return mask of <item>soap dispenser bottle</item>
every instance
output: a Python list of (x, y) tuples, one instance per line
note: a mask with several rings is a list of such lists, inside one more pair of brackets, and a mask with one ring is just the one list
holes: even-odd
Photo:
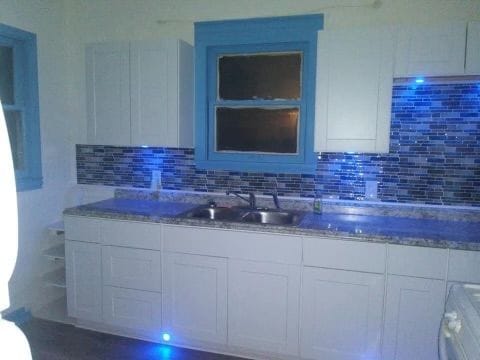
[(314, 196), (313, 207), (313, 212), (316, 214), (322, 214), (323, 210), (322, 198), (316, 192)]

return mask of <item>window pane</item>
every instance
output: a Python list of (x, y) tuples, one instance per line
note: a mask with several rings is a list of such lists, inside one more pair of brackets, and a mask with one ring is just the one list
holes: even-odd
[(10, 140), (13, 160), (15, 170), (19, 170), (24, 168), (24, 149), (23, 132), (22, 115), (20, 111), (6, 111), (5, 114), (6, 122)]
[(4, 46), (0, 46), (0, 98), (3, 104), (14, 104), (14, 87), (13, 64), (13, 48)]
[(275, 108), (271, 109), (261, 108), (232, 108), (220, 107), (216, 109), (216, 147), (217, 151), (227, 151), (260, 152), (272, 153), (293, 154), (297, 153), (298, 143), (298, 139), (299, 108)]
[(222, 56), (219, 59), (219, 98), (226, 100), (271, 99), (300, 99), (301, 73), (301, 53), (277, 54), (244, 55)]

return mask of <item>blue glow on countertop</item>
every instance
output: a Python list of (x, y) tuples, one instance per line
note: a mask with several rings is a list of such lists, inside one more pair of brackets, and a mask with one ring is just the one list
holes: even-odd
[(372, 215), (344, 214), (345, 213), (324, 213), (320, 215), (306, 214), (299, 227), (307, 229), (327, 230), (333, 232), (340, 232), (349, 234), (366, 236), (370, 235), (375, 236), (419, 238), (431, 240), (459, 242), (472, 242), (479, 243), (480, 222), (452, 221), (429, 219), (400, 217)]
[(152, 200), (122, 199), (123, 198), (114, 198), (79, 206), (80, 209), (95, 211), (102, 211), (112, 213), (146, 216), (160, 216), (173, 217), (198, 205), (195, 204), (172, 202), (163, 202)]
[[(353, 207), (343, 209), (343, 213), (333, 213), (325, 212), (320, 215), (308, 211), (298, 226), (292, 227), (293, 232), (307, 230), (310, 234), (310, 230), (317, 230), (340, 235), (351, 235), (365, 238), (378, 236), (388, 238), (406, 238), (433, 241), (480, 243), (480, 221), (471, 222), (465, 221), (454, 221), (375, 215), (361, 215), (361, 208)], [(193, 208), (199, 204), (142, 200), (137, 200), (116, 198), (76, 207), (80, 210), (118, 214), (137, 215), (144, 216), (148, 222), (149, 216), (153, 221), (156, 217), (175, 218), (180, 214)], [(240, 223), (235, 223), (239, 226), (250, 226), (255, 230), (255, 225)], [(275, 226), (271, 226), (273, 232)]]

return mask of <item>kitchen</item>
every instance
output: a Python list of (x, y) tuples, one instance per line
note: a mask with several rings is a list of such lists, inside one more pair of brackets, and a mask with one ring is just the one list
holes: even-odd
[[(475, 34), (473, 24), (480, 19), (478, 1), (358, 1), (251, 2), (209, 1), (198, 2), (148, 1), (144, 2), (74, 1), (7, 2), (0, 13), (0, 23), (36, 33), (38, 37), (38, 64), (43, 184), (38, 190), (18, 192), (20, 231), (17, 268), (10, 283), (12, 310), (23, 308), (36, 314), (58, 296), (58, 292), (44, 286), (37, 275), (45, 273), (49, 264), (42, 254), (51, 240), (47, 227), (61, 219), (65, 208), (113, 197), (115, 188), (122, 188), (118, 196), (129, 197), (128, 189), (163, 188), (163, 199), (170, 201), (180, 191), (209, 194), (196, 201), (205, 203), (211, 196), (229, 191), (254, 192), (259, 203), (272, 208), (272, 194), (276, 188), (281, 206), (312, 205), (314, 197), (322, 197), (324, 215), (344, 207), (359, 209), (365, 214), (371, 203), (380, 201), (381, 211), (392, 217), (396, 211), (407, 217), (415, 209), (423, 213), (435, 213), (440, 220), (456, 216), (473, 221), (479, 217), (478, 154), (478, 41), (466, 39)], [(154, 42), (160, 38), (183, 39), (167, 45), (193, 51), (194, 22), (310, 14), (323, 14), (323, 30), (319, 31), (315, 108), (315, 137), (303, 141), (315, 151), (313, 172), (300, 173), (294, 170), (268, 171), (268, 165), (257, 166), (256, 170), (195, 167), (209, 158), (198, 158), (197, 147), (200, 134), (196, 116), (194, 123), (179, 122), (168, 128), (186, 136), (168, 136), (163, 144), (156, 141), (164, 132), (158, 126), (135, 132), (134, 114), (132, 88), (122, 88), (121, 97), (108, 99), (122, 106), (104, 107), (120, 119), (105, 126), (107, 139), (92, 132), (92, 102), (88, 51), (107, 42), (125, 50), (120, 67), (129, 74), (135, 43), (143, 41)], [(381, 244), (375, 268), (366, 263), (324, 265), (318, 258), (306, 263), (306, 253), (328, 253), (329, 241), (320, 249), (314, 250), (321, 241), (310, 243), (302, 232), (303, 244), (300, 250), (296, 241), (286, 255), (303, 253), (303, 257), (292, 259), (281, 265), (303, 265), (378, 276), (388, 276), (391, 264), (386, 260), (386, 252), (399, 251), (398, 259), (420, 259), (424, 269), (418, 274), (401, 269), (414, 265), (400, 264), (392, 276), (431, 280), (428, 284), (442, 284), (446, 296), (446, 281), (479, 283), (474, 275), (477, 262), (472, 257), (472, 268), (465, 268), (466, 275), (445, 275), (453, 253), (449, 244), (437, 249), (412, 247), (425, 255), (400, 254), (404, 249)], [(449, 46), (432, 46), (426, 54), (435, 51), (451, 60), (449, 64), (424, 64), (423, 74), (413, 74), (404, 51), (408, 44), (408, 31), (385, 31), (390, 25), (424, 33), (426, 28), (438, 33)], [(158, 109), (165, 107), (169, 121), (182, 118), (178, 110), (194, 112), (192, 99), (181, 95), (181, 89), (169, 89), (169, 101), (151, 107)], [(368, 345), (345, 341), (345, 349), (351, 346), (359, 351), (379, 352), (385, 313), (381, 311), (371, 319), (381, 331), (368, 331)], [(258, 353), (233, 352), (231, 348), (217, 349), (187, 342), (185, 346), (262, 358)], [(298, 352), (299, 342), (289, 337), (283, 355)], [(251, 350), (255, 341), (239, 334), (236, 343)], [(279, 262), (266, 251), (264, 257), (239, 259), (249, 261)], [(240, 255), (197, 252), (193, 255), (234, 258)], [(187, 65), (181, 72), (168, 71), (174, 82), (189, 70)], [(354, 244), (379, 245), (349, 241), (345, 252), (358, 252)], [(316, 358), (319, 348), (310, 347), (305, 358)], [(358, 43), (357, 53), (342, 56), (352, 45)], [(344, 228), (343, 237), (365, 229)], [(134, 134), (140, 134), (140, 139), (153, 135), (148, 142), (136, 141)], [(215, 199), (232, 204), (232, 195)], [(172, 253), (190, 252), (174, 247)], [(376, 307), (381, 308), (385, 303), (382, 297)], [(349, 326), (338, 326), (339, 334)], [(110, 242), (99, 246), (115, 247)], [(408, 358), (400, 352), (397, 358)], [(172, 333), (172, 343), (178, 343)], [(440, 78), (431, 80), (429, 74)], [(395, 41), (384, 40), (395, 36)]]

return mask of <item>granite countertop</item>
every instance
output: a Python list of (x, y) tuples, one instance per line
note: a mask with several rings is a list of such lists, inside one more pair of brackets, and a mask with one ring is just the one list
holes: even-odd
[(454, 221), (432, 218), (408, 217), (377, 215), (358, 215), (358, 209), (344, 212), (326, 212), (320, 215), (306, 211), (303, 219), (298, 226), (284, 226), (231, 222), (214, 220), (184, 218), (179, 215), (197, 206), (197, 203), (120, 198), (113, 198), (107, 200), (66, 209), (63, 214), (68, 215), (98, 217), (110, 219), (140, 221), (229, 229), (258, 231), (311, 236), (323, 236), (347, 238), (351, 240), (430, 247), (459, 249), (480, 251), (480, 218), (476, 221)]

